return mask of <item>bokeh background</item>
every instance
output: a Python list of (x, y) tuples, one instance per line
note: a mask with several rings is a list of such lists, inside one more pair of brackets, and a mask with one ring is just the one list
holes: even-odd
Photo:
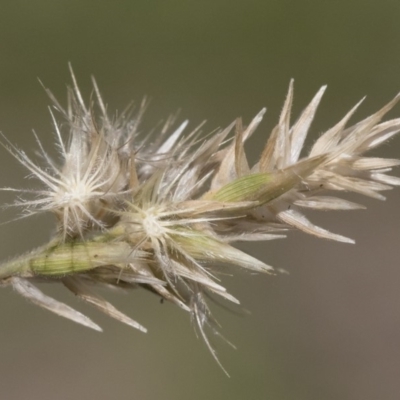
[[(47, 285), (41, 288), (85, 312), (104, 327), (104, 334), (93, 332), (31, 305), (8, 289), (0, 290), (0, 398), (7, 400), (119, 399), (123, 400), (252, 399), (303, 400), (400, 399), (400, 278), (399, 257), (400, 221), (399, 216), (400, 190), (392, 191), (385, 202), (354, 198), (369, 206), (366, 211), (314, 214), (309, 217), (334, 231), (357, 239), (355, 246), (324, 241), (295, 232), (286, 240), (248, 246), (246, 250), (272, 265), (288, 270), (291, 274), (268, 277), (239, 273), (224, 279), (227, 286), (250, 312), (232, 313), (216, 308), (215, 312), (223, 327), (223, 333), (239, 348), (235, 351), (221, 341), (215, 343), (220, 359), (233, 377), (227, 380), (193, 330), (187, 315), (170, 304), (160, 305), (158, 298), (139, 290), (126, 296), (104, 293), (114, 303), (149, 329), (147, 336), (108, 319), (80, 303), (58, 286)], [(369, 95), (356, 117), (363, 118), (400, 92), (400, 2), (396, 0), (266, 0), (162, 1), (16, 0), (0, 2), (0, 128), (9, 139), (33, 154), (34, 139), (31, 131), (34, 127), (47, 147), (51, 147), (53, 130), (48, 112), (49, 100), (38, 82), (38, 76), (65, 105), (66, 87), (70, 82), (67, 63), (71, 61), (86, 100), (91, 96), (90, 75), (95, 75), (111, 111), (123, 108), (130, 100), (140, 101), (146, 94), (153, 99), (144, 124), (153, 125), (181, 107), (183, 118), (189, 118), (193, 128), (206, 118), (208, 130), (224, 126), (240, 115), (248, 122), (264, 105), (268, 107), (267, 117), (247, 148), (253, 161), (278, 117), (290, 78), (295, 78), (294, 118), (323, 83), (329, 86), (312, 129), (310, 141), (335, 122), (364, 95)], [(23, 252), (48, 241), (53, 229), (52, 219), (44, 216), (0, 226), (1, 259)], [(25, 172), (5, 150), (0, 152), (0, 186), (25, 187)], [(400, 137), (374, 153), (395, 157), (400, 156)], [(0, 217), (3, 222), (16, 216), (16, 210), (3, 210)], [(13, 198), (1, 192), (1, 202), (11, 202)], [(399, 106), (389, 116), (400, 116)]]

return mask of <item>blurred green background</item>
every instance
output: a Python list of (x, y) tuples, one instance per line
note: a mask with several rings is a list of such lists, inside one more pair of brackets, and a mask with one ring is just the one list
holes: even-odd
[[(368, 211), (332, 214), (315, 214), (310, 217), (333, 231), (356, 238), (357, 246), (333, 243), (293, 232), (287, 240), (249, 246), (247, 250), (271, 265), (289, 270), (290, 275), (267, 277), (239, 273), (223, 280), (251, 314), (238, 315), (216, 308), (214, 312), (223, 326), (222, 333), (239, 347), (236, 352), (219, 340), (215, 344), (221, 360), (233, 378), (227, 379), (193, 331), (187, 314), (169, 304), (160, 305), (158, 298), (139, 290), (126, 296), (104, 293), (115, 304), (149, 329), (147, 336), (117, 323), (82, 305), (60, 287), (45, 285), (46, 291), (86, 312), (105, 329), (101, 335), (32, 306), (8, 289), (0, 290), (0, 398), (17, 400), (112, 399), (169, 400), (204, 399), (351, 400), (399, 399), (400, 387), (400, 323), (399, 218), (400, 190), (394, 190), (385, 203), (356, 198), (368, 206)], [(47, 109), (49, 100), (37, 80), (38, 76), (65, 105), (66, 87), (70, 80), (67, 63), (71, 61), (86, 100), (91, 96), (90, 76), (94, 74), (111, 111), (122, 108), (131, 100), (139, 101), (147, 94), (153, 100), (145, 122), (150, 126), (180, 108), (193, 127), (206, 118), (208, 130), (226, 125), (239, 115), (247, 122), (264, 106), (268, 107), (267, 117), (248, 146), (253, 162), (278, 117), (290, 78), (295, 78), (294, 118), (323, 83), (329, 86), (312, 129), (313, 138), (334, 123), (364, 95), (369, 95), (356, 117), (363, 118), (400, 92), (400, 2), (396, 0), (361, 0), (171, 1), (16, 0), (0, 4), (0, 128), (9, 139), (32, 154), (34, 141), (31, 131), (34, 127), (47, 147), (51, 146), (53, 131)], [(7, 258), (46, 242), (52, 234), (52, 218), (39, 217), (0, 226), (1, 258)], [(4, 150), (0, 152), (0, 186), (25, 187), (25, 172)], [(399, 158), (400, 137), (375, 153)], [(15, 217), (16, 210), (2, 210), (1, 221)], [(2, 202), (12, 202), (12, 197), (0, 192)], [(400, 116), (399, 106), (389, 116)]]

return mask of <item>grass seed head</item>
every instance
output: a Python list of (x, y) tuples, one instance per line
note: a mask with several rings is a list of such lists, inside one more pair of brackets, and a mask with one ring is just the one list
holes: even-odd
[[(188, 311), (214, 357), (218, 360), (206, 333), (206, 327), (218, 335), (217, 326), (205, 301), (208, 296), (218, 296), (235, 303), (240, 302), (226, 291), (218, 276), (221, 265), (229, 265), (260, 273), (273, 271), (271, 267), (234, 247), (236, 241), (256, 241), (283, 238), (287, 230), (296, 229), (323, 238), (352, 243), (350, 239), (315, 225), (304, 214), (303, 209), (332, 210), (354, 210), (364, 206), (337, 197), (334, 193), (353, 192), (383, 200), (382, 192), (400, 184), (400, 179), (388, 174), (400, 161), (366, 156), (366, 152), (382, 144), (400, 131), (400, 118), (382, 122), (382, 118), (399, 101), (399, 95), (376, 113), (349, 127), (347, 123), (360, 104), (351, 109), (335, 126), (324, 132), (305, 155), (303, 145), (326, 86), (322, 87), (293, 125), (290, 120), (293, 96), (292, 80), (278, 123), (271, 133), (258, 161), (252, 165), (247, 158), (244, 146), (260, 124), (265, 113), (265, 108), (245, 127), (240, 119), (208, 136), (203, 136), (199, 127), (188, 133), (186, 121), (172, 131), (170, 118), (160, 131), (146, 137), (140, 134), (138, 129), (145, 105), (141, 106), (135, 115), (128, 111), (113, 120), (109, 117), (98, 88), (94, 81), (95, 101), (87, 107), (72, 72), (73, 87), (68, 92), (68, 107), (64, 110), (48, 90), (55, 110), (67, 121), (61, 125), (51, 110), (60, 161), (53, 161), (37, 138), (43, 164), (37, 163), (3, 137), (2, 144), (39, 182), (36, 190), (5, 188), (19, 193), (23, 197), (16, 204), (24, 209), (27, 215), (39, 212), (51, 212), (56, 218), (59, 232), (50, 243), (37, 250), (4, 263), (0, 268), (0, 283), (12, 285), (16, 291), (35, 303), (60, 315), (97, 330), (98, 326), (82, 314), (47, 296), (32, 285), (31, 280), (39, 277), (61, 282), (78, 297), (114, 318), (140, 330), (146, 331), (140, 324), (120, 312), (93, 291), (92, 287), (103, 286), (126, 289), (140, 286)], [(227, 140), (232, 133), (234, 140)]]

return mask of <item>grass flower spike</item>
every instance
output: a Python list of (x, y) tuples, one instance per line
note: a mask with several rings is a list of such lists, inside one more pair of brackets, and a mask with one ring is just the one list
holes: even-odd
[[(399, 101), (399, 95), (373, 115), (349, 127), (347, 123), (361, 103), (356, 104), (338, 123), (320, 136), (308, 154), (304, 154), (303, 145), (324, 91), (322, 87), (294, 124), (290, 121), (293, 96), (292, 81), (278, 123), (272, 131), (257, 163), (250, 165), (243, 146), (258, 127), (265, 113), (265, 108), (245, 127), (239, 118), (227, 127), (207, 136), (202, 135), (201, 127), (189, 132), (185, 122), (173, 130), (172, 118), (158, 131), (145, 137), (139, 129), (145, 104), (134, 114), (129, 110), (114, 119), (110, 118), (94, 81), (95, 101), (86, 106), (72, 73), (73, 86), (68, 93), (68, 107), (64, 110), (49, 91), (53, 104), (51, 111), (61, 161), (54, 161), (36, 139), (43, 159), (37, 163), (3, 136), (2, 144), (39, 182), (36, 190), (2, 188), (20, 194), (16, 204), (26, 216), (40, 212), (50, 212), (56, 216), (58, 234), (46, 245), (0, 265), (0, 283), (10, 285), (19, 293), (33, 302), (60, 315), (97, 330), (102, 329), (87, 317), (41, 292), (33, 285), (35, 281), (43, 280), (60, 283), (81, 299), (116, 319), (142, 331), (146, 331), (142, 325), (122, 313), (95, 292), (96, 287), (103, 286), (122, 289), (142, 287), (177, 305), (189, 313), (214, 357), (218, 360), (206, 331), (218, 334), (217, 325), (207, 305), (207, 298), (217, 296), (238, 304), (238, 300), (226, 290), (218, 276), (221, 266), (234, 266), (261, 273), (273, 273), (272, 267), (232, 246), (236, 241), (259, 241), (283, 238), (288, 230), (297, 229), (322, 238), (351, 243), (351, 239), (313, 224), (303, 213), (303, 209), (330, 210), (355, 210), (363, 206), (338, 197), (339, 192), (354, 192), (378, 199), (384, 199), (382, 192), (400, 184), (400, 179), (388, 174), (392, 168), (400, 164), (399, 160), (371, 157), (364, 155), (400, 131), (400, 118), (382, 122), (382, 118)], [(60, 124), (53, 112), (60, 114), (67, 123)]]

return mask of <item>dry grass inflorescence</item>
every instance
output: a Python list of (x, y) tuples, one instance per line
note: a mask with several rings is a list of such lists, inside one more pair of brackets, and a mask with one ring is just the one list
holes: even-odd
[(229, 265), (260, 273), (274, 273), (272, 267), (232, 246), (237, 241), (260, 241), (284, 238), (287, 230), (296, 229), (322, 238), (351, 243), (350, 239), (315, 225), (303, 213), (304, 209), (329, 210), (355, 210), (364, 206), (338, 197), (341, 192), (353, 192), (383, 200), (382, 192), (400, 184), (400, 179), (387, 174), (400, 163), (397, 159), (369, 157), (363, 155), (389, 139), (400, 131), (400, 118), (382, 122), (382, 118), (399, 101), (399, 95), (374, 114), (349, 127), (348, 122), (362, 102), (357, 103), (338, 123), (320, 136), (306, 155), (303, 150), (305, 139), (326, 87), (322, 87), (293, 125), (290, 118), (293, 96), (292, 81), (278, 122), (269, 136), (258, 162), (250, 166), (243, 146), (257, 129), (266, 110), (262, 109), (246, 127), (239, 118), (225, 128), (208, 135), (201, 133), (201, 127), (188, 132), (187, 121), (174, 128), (174, 118), (169, 118), (165, 124), (149, 136), (140, 131), (140, 123), (145, 107), (144, 103), (135, 111), (130, 109), (111, 119), (94, 80), (94, 101), (88, 105), (84, 101), (72, 72), (73, 85), (68, 92), (68, 105), (64, 109), (47, 89), (53, 104), (51, 109), (59, 160), (52, 160), (37, 137), (37, 144), (42, 157), (37, 162), (2, 136), (1, 143), (29, 172), (38, 182), (37, 190), (2, 188), (17, 193), (19, 199), (13, 204), (23, 209), (23, 216), (46, 212), (54, 214), (57, 225), (57, 235), (46, 245), (0, 265), (0, 278), (2, 285), (11, 285), (16, 291), (36, 304), (90, 328), (101, 330), (92, 320), (67, 305), (45, 295), (32, 283), (42, 280), (61, 283), (77, 296), (112, 317), (144, 332), (144, 327), (118, 310), (94, 291), (98, 287), (109, 287), (123, 290), (142, 287), (175, 304), (189, 313), (215, 359), (219, 361), (206, 332), (218, 334), (218, 325), (210, 313), (206, 298), (218, 296), (239, 305), (238, 300), (226, 290), (218, 277), (220, 267)]

